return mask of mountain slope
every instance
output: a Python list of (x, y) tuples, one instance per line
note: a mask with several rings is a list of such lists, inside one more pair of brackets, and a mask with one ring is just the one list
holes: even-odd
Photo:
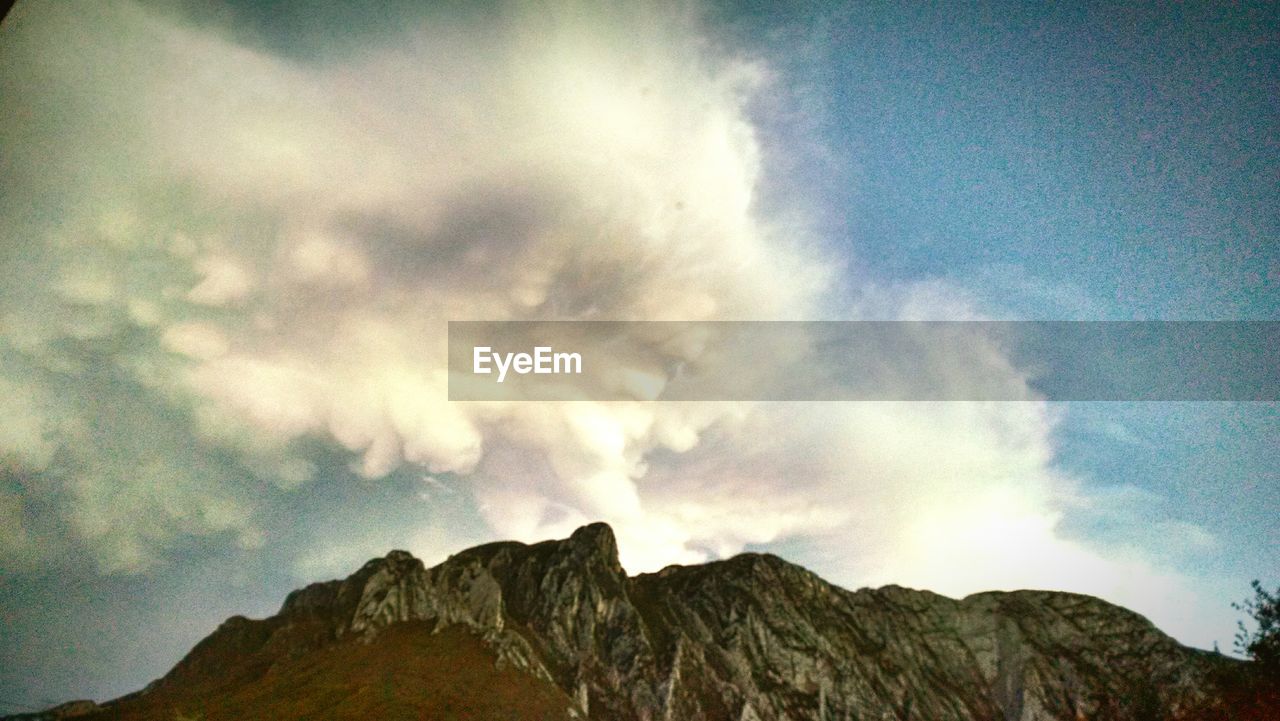
[(558, 542), (489, 544), (464, 551), (430, 569), (402, 550), (371, 561), (346, 580), (314, 584), (289, 595), (277, 616), (262, 620), (231, 618), (193, 649), (171, 672), (139, 693), (74, 714), (81, 719), (491, 719), (726, 720), (818, 719), (1040, 720), (1184, 718), (1205, 695), (1207, 675), (1225, 660), (1181, 646), (1136, 614), (1087, 596), (1035, 591), (978, 594), (961, 600), (896, 587), (848, 592), (772, 555), (745, 554), (729, 560), (629, 577), (620, 566), (612, 530), (595, 523)]

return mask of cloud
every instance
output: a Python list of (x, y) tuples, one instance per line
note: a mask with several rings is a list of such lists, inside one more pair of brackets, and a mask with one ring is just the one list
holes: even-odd
[[(317, 438), (348, 450), (360, 475), (374, 480), (406, 465), (459, 478), (494, 535), (537, 541), (598, 518), (614, 523), (629, 570), (703, 560), (791, 537), (811, 538), (829, 553), (815, 562), (841, 579), (908, 579), (957, 591), (1028, 582), (1080, 586), (1126, 569), (1059, 536), (1063, 478), (1053, 468), (1053, 415), (1043, 404), (459, 404), (445, 400), (445, 322), (452, 319), (806, 319), (820, 317), (972, 317), (974, 303), (953, 286), (936, 283), (904, 288), (838, 277), (839, 262), (802, 228), (760, 215), (758, 197), (765, 176), (749, 100), (778, 81), (765, 65), (718, 46), (692, 8), (504, 5), (496, 19), (413, 22), (335, 58), (303, 59), (244, 42), (241, 35), (137, 4), (70, 6), (33, 3), (6, 23), (0, 58), (3, 142), (15, 155), (5, 167), (5, 257), (16, 256), (5, 284), (1, 380), (14, 409), (0, 425), (0, 447), (45, 483), (0, 497), (0, 513), (64, 528), (109, 571), (143, 571), (186, 537), (226, 536), (248, 547), (264, 539), (254, 500), (262, 488), (297, 489), (315, 472), (299, 443)], [(346, 555), (317, 547), (302, 564), (327, 570)], [(23, 525), (0, 537), (6, 557), (24, 552)], [(1056, 578), (1042, 574), (1046, 557), (1078, 569)], [(454, 537), (424, 529), (423, 544)]]

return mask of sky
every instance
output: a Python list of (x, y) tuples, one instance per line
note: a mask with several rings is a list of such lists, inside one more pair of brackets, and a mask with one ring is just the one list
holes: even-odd
[(1090, 593), (1141, 612), (1185, 644), (1228, 649), (1250, 579), (1276, 584), (1280, 565), (1280, 416), (1274, 403), (448, 403), (445, 392), (445, 321), (547, 319), (689, 320), (882, 319), (1280, 320), (1277, 8), (1262, 4), (915, 7), (876, 2), (803, 9), (766, 3), (442, 3), (62, 2), (23, 0), (0, 24), (0, 506), (0, 701), (12, 712), (72, 698), (106, 699), (142, 687), (230, 615), (269, 616), (293, 587), (349, 574), (368, 558), (404, 547), (431, 563), (476, 542), (562, 537), (590, 520), (612, 523), (630, 573), (768, 549), (849, 588), (896, 583), (958, 596), (987, 589), (1044, 588)]

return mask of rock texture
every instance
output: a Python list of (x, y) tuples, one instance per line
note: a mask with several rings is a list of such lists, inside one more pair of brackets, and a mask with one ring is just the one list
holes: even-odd
[[(848, 592), (772, 555), (744, 554), (728, 560), (628, 578), (619, 563), (613, 531), (601, 523), (580, 528), (569, 539), (535, 544), (495, 543), (464, 551), (429, 569), (403, 550), (369, 562), (348, 579), (310, 585), (289, 595), (278, 615), (264, 620), (230, 619), (192, 650), (170, 673), (138, 694), (86, 711), (84, 718), (174, 718), (179, 697), (189, 710), (265, 680), (294, 678), (312, 655), (362, 647), (375, 654), (384, 637), (412, 623), (424, 629), (420, 638), (399, 641), (397, 664), (421, 654), (444, 658), (429, 639), (462, 629), (483, 648), (492, 671), (519, 675), (564, 718), (628, 721), (717, 720), (732, 721), (894, 719), (1021, 721), (1181, 719), (1203, 698), (1206, 677), (1222, 657), (1182, 647), (1139, 615), (1084, 595), (1031, 591), (980, 594), (959, 600), (893, 586)], [(497, 711), (441, 717), (498, 718)], [(296, 683), (320, 684), (313, 673)], [(236, 713), (252, 715), (251, 699)]]

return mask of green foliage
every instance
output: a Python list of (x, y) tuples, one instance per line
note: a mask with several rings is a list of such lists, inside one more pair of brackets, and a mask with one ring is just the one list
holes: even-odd
[(1280, 587), (1273, 593), (1269, 592), (1256, 580), (1252, 582), (1254, 597), (1233, 605), (1237, 610), (1245, 612), (1249, 616), (1254, 627), (1251, 631), (1243, 620), (1239, 622), (1239, 628), (1235, 641), (1235, 648), (1237, 652), (1249, 658), (1258, 665), (1259, 670), (1268, 670), (1275, 674), (1280, 674)]
[(1210, 680), (1218, 693), (1212, 713), (1194, 714), (1190, 718), (1217, 721), (1274, 721), (1280, 718), (1280, 588), (1274, 593), (1269, 592), (1256, 580), (1251, 583), (1255, 596), (1232, 606), (1247, 615), (1247, 619), (1240, 621), (1235, 643), (1236, 652), (1248, 658), (1248, 662), (1236, 662), (1220, 668)]

